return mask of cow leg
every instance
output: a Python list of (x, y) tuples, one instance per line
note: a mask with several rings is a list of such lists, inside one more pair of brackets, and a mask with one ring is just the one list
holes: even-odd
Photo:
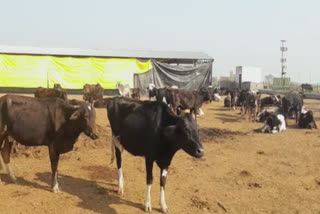
[(118, 194), (123, 195), (124, 189), (123, 175), (122, 168), (122, 163), (121, 150), (119, 148), (115, 147), (116, 160), (117, 164), (118, 172)]
[(169, 213), (168, 210), (168, 208), (166, 204), (165, 195), (165, 188), (167, 173), (167, 168), (161, 168), (160, 175), (160, 202), (161, 210), (165, 213)]
[(13, 182), (16, 182), (17, 180), (14, 174), (10, 165), (10, 156), (12, 148), (13, 142), (8, 140), (8, 138), (7, 136), (4, 140), (5, 142), (2, 150), (1, 151), (1, 155), (3, 159), (6, 169), (10, 177)]
[(297, 124), (300, 118), (301, 112), (300, 108), (297, 112), (296, 110), (296, 124)]
[(152, 211), (151, 200), (151, 188), (153, 181), (153, 176), (152, 172), (153, 168), (153, 160), (146, 158), (145, 162), (146, 164), (146, 180), (147, 186), (145, 198), (145, 210), (146, 212), (150, 212)]
[(58, 177), (57, 172), (58, 165), (59, 159), (60, 154), (57, 151), (53, 143), (49, 145), (49, 153), (51, 165), (52, 174), (52, 178), (51, 187), (53, 192), (56, 193), (60, 191), (58, 182), (57, 177)]
[[(2, 145), (4, 144), (4, 140), (6, 136), (5, 134), (1, 134), (0, 137), (0, 152), (2, 149)], [(3, 162), (1, 156), (0, 157), (0, 170), (4, 169), (3, 168)]]

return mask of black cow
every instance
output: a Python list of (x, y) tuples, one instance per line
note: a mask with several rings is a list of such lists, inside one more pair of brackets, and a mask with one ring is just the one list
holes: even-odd
[(281, 104), (281, 97), (276, 95), (271, 95), (266, 97), (265, 97), (261, 99), (260, 98), (259, 105), (260, 110), (258, 111), (262, 111), (265, 107), (270, 106), (276, 106)]
[(284, 116), (281, 114), (270, 114), (266, 119), (264, 126), (260, 129), (255, 130), (257, 131), (261, 131), (263, 133), (278, 133), (282, 132), (286, 130), (286, 125)]
[(283, 108), (277, 107), (273, 107), (275, 108), (266, 108), (262, 110), (262, 111), (258, 113), (256, 118), (256, 122), (265, 122), (267, 118), (271, 115), (274, 115), (283, 114)]
[(172, 159), (174, 155), (179, 149), (183, 149), (185, 152), (194, 157), (199, 158), (203, 156), (204, 151), (199, 139), (197, 124), (190, 114), (179, 116), (174, 115), (167, 105), (161, 102), (149, 101), (141, 101), (120, 97), (98, 100), (94, 105), (96, 107), (106, 106), (109, 120), (112, 131), (112, 139), (113, 143), (116, 147), (116, 157), (119, 176), (119, 193), (123, 193), (123, 180), (121, 164), (121, 152), (123, 148), (133, 155), (145, 157), (147, 177), (147, 189), (145, 203), (145, 207), (146, 211), (151, 211), (151, 200), (150, 196), (153, 179), (152, 171), (154, 161), (161, 168), (160, 187), (160, 202), (162, 211), (168, 214), (168, 210), (165, 199), (165, 186), (167, 171)]
[(40, 99), (15, 95), (6, 95), (0, 98), (0, 142), (1, 154), (10, 176), (13, 181), (17, 181), (10, 167), (10, 155), (12, 144), (8, 137), (11, 137), (18, 142), (26, 146), (40, 146), (44, 145), (48, 146), (52, 172), (52, 189), (55, 193), (59, 191), (59, 187), (57, 179), (57, 172), (59, 155), (71, 151), (79, 136), (83, 132), (92, 139), (97, 139), (97, 135), (94, 134), (95, 124), (95, 110), (86, 104), (76, 107), (61, 99), (55, 98)]
[(299, 120), (298, 126), (301, 128), (305, 128), (312, 129), (314, 128), (317, 129), (317, 126), (314, 120), (313, 112), (310, 110), (304, 113), (301, 113)]
[(311, 91), (309, 92), (313, 91), (313, 88), (311, 84), (301, 84), (301, 87), (302, 91)]
[(289, 117), (289, 115), (291, 111), (294, 112), (296, 120), (296, 123), (298, 123), (301, 112), (304, 104), (302, 96), (298, 93), (293, 92), (286, 94), (282, 99), (282, 103), (284, 110), (284, 115), (286, 120), (286, 122)]

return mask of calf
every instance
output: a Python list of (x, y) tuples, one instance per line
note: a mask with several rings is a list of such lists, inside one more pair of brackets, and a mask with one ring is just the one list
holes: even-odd
[(262, 110), (262, 111), (258, 113), (256, 118), (256, 122), (265, 122), (270, 115), (274, 115), (283, 114), (283, 108), (277, 107), (272, 108), (270, 107), (271, 108), (266, 108)]
[(129, 97), (131, 97), (131, 93), (129, 84), (123, 84), (119, 82), (117, 82), (116, 87), (118, 89), (120, 96)]
[(298, 126), (301, 128), (313, 129), (313, 128), (317, 129), (317, 126), (314, 119), (313, 113), (310, 109), (309, 111), (303, 112), (301, 114), (299, 119)]
[(272, 114), (271, 115), (270, 114), (266, 120), (265, 124), (263, 128), (261, 128), (261, 132), (264, 133), (278, 133), (282, 132), (286, 130), (286, 124), (284, 116), (281, 114), (276, 115)]
[(298, 123), (302, 108), (304, 104), (302, 96), (300, 94), (293, 92), (286, 94), (282, 99), (282, 103), (284, 110), (284, 115), (287, 120), (291, 111), (295, 114), (296, 122), (297, 123)]
[(131, 97), (134, 99), (140, 100), (141, 95), (140, 94), (140, 88), (133, 88), (132, 90)]
[(59, 98), (66, 100), (68, 99), (66, 91), (62, 90), (60, 90), (49, 88), (38, 87), (35, 92), (34, 95), (36, 98), (48, 98), (52, 97)]
[(68, 102), (57, 98), (40, 99), (15, 95), (6, 95), (0, 98), (0, 142), (1, 154), (9, 174), (12, 180), (17, 181), (10, 167), (10, 157), (12, 142), (8, 140), (10, 136), (16, 141), (25, 146), (48, 146), (52, 173), (52, 181), (51, 185), (53, 192), (58, 192), (59, 188), (57, 172), (59, 155), (71, 151), (79, 136), (83, 132), (92, 139), (97, 139), (97, 135), (94, 134), (95, 126), (95, 111), (92, 107), (85, 104), (77, 107), (69, 104)]
[(133, 155), (145, 157), (147, 190), (145, 200), (145, 210), (151, 212), (151, 187), (153, 180), (152, 169), (155, 161), (160, 169), (160, 201), (161, 209), (164, 213), (168, 213), (168, 210), (165, 199), (165, 187), (167, 172), (174, 155), (179, 149), (183, 149), (185, 152), (194, 157), (199, 158), (203, 156), (204, 151), (199, 139), (197, 124), (190, 114), (179, 116), (174, 115), (167, 105), (161, 102), (147, 101), (139, 101), (131, 99), (119, 97), (104, 99), (96, 102), (94, 106), (99, 107), (106, 106), (109, 120), (112, 132), (112, 145), (115, 145), (115, 150), (118, 170), (119, 188), (119, 193), (123, 194), (123, 178), (121, 160), (121, 152), (123, 148)]
[(92, 104), (95, 100), (98, 100), (103, 98), (104, 90), (102, 86), (98, 83), (96, 84), (85, 84), (83, 87), (83, 100), (88, 102)]

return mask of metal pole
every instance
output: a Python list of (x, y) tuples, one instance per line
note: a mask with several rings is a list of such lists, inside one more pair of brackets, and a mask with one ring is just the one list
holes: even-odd
[(280, 59), (281, 63), (281, 83), (284, 89), (285, 85), (285, 77), (286, 71), (285, 73), (286, 65), (285, 67), (286, 58), (284, 58), (284, 51), (285, 53), (288, 49), (289, 48), (285, 47), (284, 42), (285, 44), (286, 40), (279, 40), (281, 41), (281, 45), (280, 49), (281, 53), (281, 61)]

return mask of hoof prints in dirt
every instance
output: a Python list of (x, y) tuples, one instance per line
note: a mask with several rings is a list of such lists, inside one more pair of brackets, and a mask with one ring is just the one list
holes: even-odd
[(240, 176), (244, 177), (248, 177), (251, 176), (251, 173), (246, 170), (244, 170), (240, 172)]
[(201, 142), (209, 142), (216, 139), (221, 138), (229, 138), (234, 139), (234, 136), (242, 136), (246, 135), (246, 133), (237, 131), (232, 131), (224, 129), (208, 128), (202, 128), (199, 130), (200, 138)]
[(249, 183), (248, 186), (252, 188), (262, 188), (260, 184), (258, 183)]
[(194, 196), (192, 197), (191, 198), (191, 206), (195, 207), (202, 210), (210, 210), (210, 207), (208, 202), (206, 201), (204, 201), (195, 196)]

